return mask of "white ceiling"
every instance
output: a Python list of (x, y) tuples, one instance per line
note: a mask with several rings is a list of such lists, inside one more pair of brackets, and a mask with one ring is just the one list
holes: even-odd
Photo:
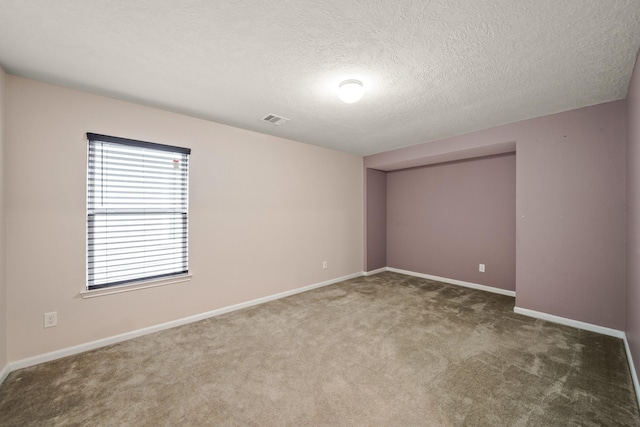
[[(624, 98), (640, 43), (640, 1), (636, 0), (313, 0), (111, 0), (0, 0), (0, 63), (7, 72), (191, 115), (230, 125), (357, 154), (367, 155), (534, 117)], [(359, 103), (345, 105), (336, 96), (338, 82), (351, 78), (361, 79), (367, 92)], [(291, 119), (279, 127), (259, 120), (270, 112)]]

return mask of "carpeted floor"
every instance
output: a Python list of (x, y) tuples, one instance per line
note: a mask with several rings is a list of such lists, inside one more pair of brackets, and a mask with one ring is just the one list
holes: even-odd
[(349, 281), (11, 373), (0, 388), (0, 426), (206, 426), (639, 426), (640, 418), (622, 340), (516, 315), (512, 298), (392, 273), (384, 273)]

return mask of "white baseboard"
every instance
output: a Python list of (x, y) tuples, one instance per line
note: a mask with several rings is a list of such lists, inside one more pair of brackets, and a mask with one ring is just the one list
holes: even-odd
[(625, 332), (623, 339), (628, 362), (631, 374), (636, 396), (637, 401), (640, 408), (640, 385), (633, 361), (631, 351), (628, 342), (627, 337)]
[(519, 307), (514, 307), (514, 311), (515, 313), (551, 322), (573, 327), (614, 337), (624, 339), (625, 335), (623, 331), (592, 324), (575, 320), (549, 314)]
[(438, 281), (461, 286), (493, 293), (514, 297), (515, 297), (517, 292), (469, 282), (436, 276), (389, 267), (385, 269), (389, 271), (412, 276)]
[(58, 350), (9, 363), (0, 373), (0, 385), (10, 372), (31, 366), (110, 345), (160, 331), (206, 319), (212, 317), (275, 300), (290, 296), (350, 279), (363, 276), (363, 272), (359, 272), (353, 274), (287, 291), (222, 308), (141, 329), (94, 341)]
[(9, 374), (11, 372), (9, 363), (8, 365), (7, 363), (1, 371), (0, 369), (0, 384), (2, 384)]
[(365, 276), (370, 276), (384, 272), (389, 271), (387, 267), (383, 267), (383, 268), (376, 269), (371, 271), (367, 271), (362, 274)]

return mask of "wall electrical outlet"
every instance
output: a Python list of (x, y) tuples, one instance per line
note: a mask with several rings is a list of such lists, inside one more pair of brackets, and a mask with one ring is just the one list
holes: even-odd
[(327, 261), (323, 261), (322, 266), (323, 269), (327, 269), (328, 267), (328, 263)]
[(47, 313), (44, 313), (44, 328), (54, 327), (57, 326), (57, 312), (51, 312)]
[(484, 274), (485, 270), (485, 264), (479, 264), (479, 272), (483, 272)]

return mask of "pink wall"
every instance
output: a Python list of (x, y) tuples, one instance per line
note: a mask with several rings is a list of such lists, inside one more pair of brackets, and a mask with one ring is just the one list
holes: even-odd
[(627, 261), (626, 317), (626, 332), (629, 345), (634, 362), (636, 371), (640, 373), (640, 64), (639, 60), (635, 66), (630, 85), (627, 100), (628, 117), (627, 154)]
[[(512, 153), (395, 171), (387, 173), (387, 258), (389, 267), (481, 284), (508, 290), (515, 290), (515, 190), (516, 156)], [(486, 264), (486, 273), (479, 272), (479, 263)]]
[(385, 172), (372, 169), (366, 169), (366, 210), (368, 213), (366, 220), (366, 260), (365, 271), (371, 271), (386, 267), (387, 263), (386, 251), (387, 245), (387, 232), (386, 228), (387, 216), (387, 177)]
[(439, 159), (508, 149), (510, 142), (516, 144), (516, 306), (615, 329), (624, 328), (625, 264), (625, 183), (626, 105), (623, 100), (533, 119), (366, 157), (364, 167), (390, 170), (430, 163)]
[(4, 203), (4, 188), (5, 184), (4, 177), (4, 146), (5, 124), (4, 120), (5, 114), (4, 108), (5, 102), (5, 86), (6, 74), (0, 66), (0, 373), (7, 363), (7, 310), (6, 293), (5, 260), (5, 226)]
[[(358, 156), (262, 134), (14, 76), (7, 76), (5, 152), (6, 247), (7, 345), (9, 362), (15, 361), (200, 314), (252, 300), (360, 273), (363, 267), (363, 159)], [(84, 299), (79, 294), (85, 289), (87, 131), (192, 148), (189, 177), (189, 269), (193, 276), (188, 282)], [(43, 312), (58, 311), (58, 327), (43, 329)]]

